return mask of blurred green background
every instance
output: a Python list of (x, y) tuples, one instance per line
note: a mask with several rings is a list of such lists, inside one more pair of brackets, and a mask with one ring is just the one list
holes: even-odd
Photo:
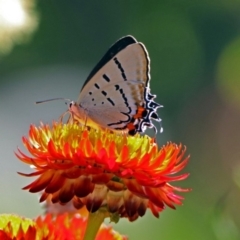
[(22, 191), (21, 187), (27, 185), (32, 179), (21, 177), (16, 172), (30, 172), (30, 168), (17, 160), (14, 153), (18, 146), (22, 149), (21, 136), (27, 135), (29, 123), (50, 122), (59, 117), (68, 107), (61, 101), (38, 105), (34, 105), (34, 101), (58, 97), (63, 97), (76, 100), (80, 89), (89, 72), (112, 44), (121, 37), (130, 34), (147, 46), (151, 60), (151, 88), (153, 93), (157, 94), (157, 101), (165, 106), (158, 111), (163, 123), (164, 133), (158, 135), (158, 144), (164, 144), (168, 141), (181, 142), (187, 146), (187, 151), (191, 156), (190, 163), (184, 171), (190, 173), (190, 177), (182, 183), (172, 183), (178, 186), (192, 187), (193, 191), (185, 194), (184, 206), (178, 206), (176, 210), (166, 209), (158, 220), (149, 213), (131, 224), (126, 220), (121, 220), (114, 228), (132, 239), (197, 240), (235, 240), (240, 239), (240, 106), (240, 0), (207, 0), (133, 1), (76, 1), (53, 0), (49, 1), (17, 0), (0, 0), (0, 147), (0, 213), (16, 213), (33, 218), (42, 212), (42, 207), (38, 203), (38, 195)]

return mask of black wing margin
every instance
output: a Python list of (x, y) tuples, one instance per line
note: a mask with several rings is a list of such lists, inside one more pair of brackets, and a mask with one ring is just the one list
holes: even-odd
[(98, 63), (92, 70), (84, 83), (80, 92), (81, 92), (84, 87), (88, 82), (99, 70), (118, 53), (129, 45), (134, 44), (132, 43), (137, 43), (137, 40), (133, 37), (129, 35), (130, 36), (126, 36), (120, 39), (110, 47), (110, 48)]

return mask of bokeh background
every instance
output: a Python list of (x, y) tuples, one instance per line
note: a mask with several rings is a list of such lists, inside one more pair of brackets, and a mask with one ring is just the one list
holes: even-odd
[(38, 195), (20, 190), (32, 180), (19, 176), (16, 172), (31, 172), (29, 168), (15, 158), (14, 151), (19, 147), (23, 149), (20, 137), (27, 134), (30, 123), (37, 124), (41, 121), (50, 123), (58, 118), (67, 108), (63, 101), (57, 101), (35, 106), (34, 101), (58, 97), (63, 97), (76, 100), (80, 89), (88, 74), (109, 47), (120, 37), (130, 34), (146, 45), (151, 59), (151, 91), (157, 95), (157, 100), (165, 107), (159, 110), (162, 121), (164, 132), (158, 135), (158, 143), (163, 144), (169, 141), (185, 144), (192, 159), (184, 172), (190, 172), (190, 177), (183, 183), (174, 183), (179, 186), (191, 187), (194, 191), (184, 194), (184, 205), (174, 210), (166, 209), (158, 220), (149, 213), (131, 224), (126, 220), (122, 220), (113, 227), (132, 239), (199, 240), (240, 240), (240, 76), (240, 0), (212, 0), (130, 1), (79, 1), (53, 0), (49, 1), (17, 0), (0, 0), (0, 203), (0, 213), (15, 213), (28, 217), (34, 217), (43, 212), (42, 206), (38, 205)]

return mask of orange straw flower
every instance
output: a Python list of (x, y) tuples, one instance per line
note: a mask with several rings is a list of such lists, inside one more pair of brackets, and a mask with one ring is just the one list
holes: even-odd
[(27, 240), (36, 239), (37, 234), (37, 230), (34, 221), (30, 219), (21, 217), (17, 215), (9, 214), (1, 214), (0, 217), (0, 239), (3, 240), (20, 240), (24, 239)]
[[(43, 217), (39, 217), (35, 220), (33, 220), (15, 215), (5, 214), (0, 215), (0, 239), (4, 240), (62, 240), (85, 239), (85, 233), (88, 219), (81, 217), (78, 213), (71, 217), (66, 213), (62, 214), (53, 217), (50, 213)], [(107, 226), (103, 223), (97, 232), (94, 239), (99, 240), (127, 240), (128, 238), (124, 236), (113, 230), (111, 226)]]
[(22, 161), (35, 167), (34, 172), (29, 174), (21, 174), (28, 177), (37, 176), (39, 177), (25, 188), (31, 192), (43, 192), (40, 199), (41, 203), (50, 197), (53, 203), (58, 203), (65, 204), (72, 201), (74, 207), (78, 209), (85, 206), (91, 214), (100, 209), (105, 209), (111, 219), (116, 221), (121, 217), (127, 217), (131, 222), (139, 217), (144, 215), (148, 207), (157, 218), (166, 205), (174, 209), (175, 204), (181, 204), (183, 198), (175, 193), (178, 192), (185, 192), (190, 190), (177, 187), (171, 185), (170, 182), (182, 180), (187, 178), (188, 174), (175, 175), (185, 167), (188, 161), (188, 157), (184, 158), (186, 148), (173, 143), (168, 143), (160, 149), (151, 137), (138, 135), (130, 136), (87, 128), (73, 123), (64, 124), (55, 122), (52, 127), (43, 124), (39, 127), (31, 125), (28, 138), (23, 136), (23, 143), (32, 156), (28, 156), (18, 149), (17, 157)]
[[(71, 217), (66, 213), (65, 214), (61, 214), (54, 217), (50, 214), (48, 214), (44, 217), (38, 217), (36, 220), (36, 225), (39, 230), (41, 234), (41, 239), (52, 240), (69, 240), (78, 239), (80, 240), (85, 239), (85, 233), (87, 225), (87, 218), (83, 218), (78, 213)], [(107, 226), (103, 223), (96, 234), (95, 240), (125, 240), (129, 239), (125, 236), (121, 235), (117, 232), (113, 230), (111, 226)], [(41, 233), (40, 231), (41, 228)]]

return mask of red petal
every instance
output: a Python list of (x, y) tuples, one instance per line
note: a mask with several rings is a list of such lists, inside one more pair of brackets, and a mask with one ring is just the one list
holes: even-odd
[(49, 171), (46, 171), (36, 180), (27, 186), (22, 189), (26, 190), (24, 189), (29, 189), (29, 191), (33, 193), (38, 192), (46, 188), (49, 183), (51, 180), (53, 176), (53, 171), (51, 170), (47, 170)]
[(51, 180), (45, 190), (46, 193), (53, 193), (58, 191), (64, 184), (66, 179), (65, 177), (61, 175), (61, 171), (56, 171), (53, 175), (53, 176)]
[(42, 174), (47, 170), (41, 170), (27, 174), (25, 173), (17, 172), (18, 174), (24, 176), (28, 177), (37, 176)]
[(92, 183), (90, 178), (83, 176), (79, 177), (79, 178), (75, 180), (74, 185), (74, 192), (76, 196), (81, 198), (82, 197), (86, 197), (89, 193), (93, 192), (95, 186), (96, 185)]
[(74, 182), (71, 180), (66, 180), (64, 184), (61, 188), (59, 192), (59, 199), (61, 203), (66, 203), (70, 201), (73, 197), (74, 195)]

